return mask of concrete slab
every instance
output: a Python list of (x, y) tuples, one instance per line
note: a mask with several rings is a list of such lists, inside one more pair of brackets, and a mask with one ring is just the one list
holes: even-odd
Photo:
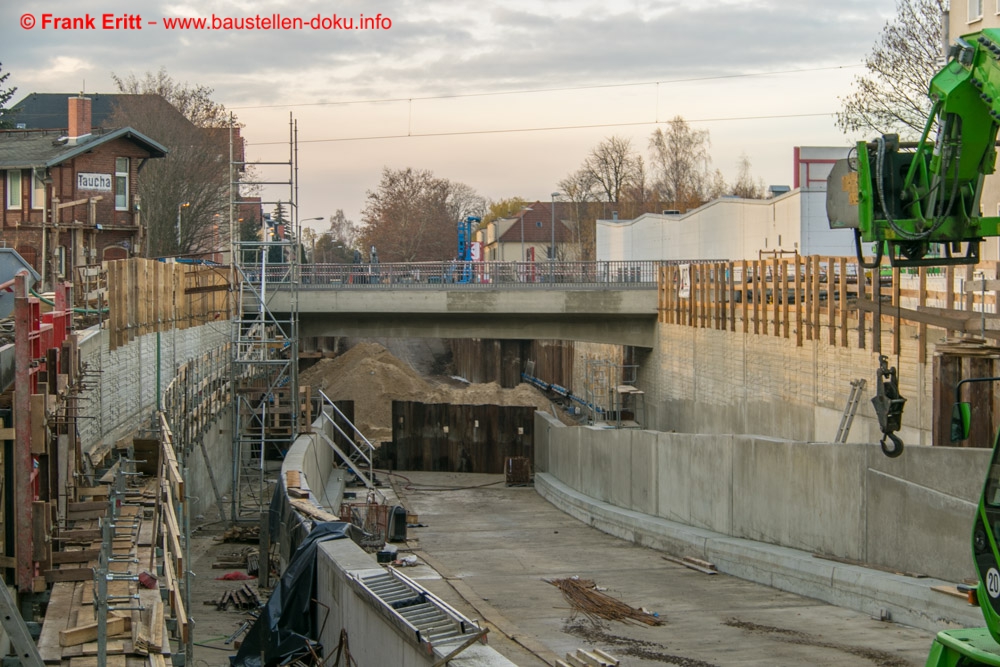
[[(401, 481), (397, 489), (409, 509), (418, 513), (424, 528), (410, 528), (411, 548), (427, 554), (435, 570), (422, 566), (406, 572), (464, 613), (490, 621), (490, 644), (518, 665), (541, 665), (578, 648), (601, 648), (631, 666), (672, 664), (696, 667), (732, 665), (844, 665), (898, 667), (923, 664), (934, 633), (878, 621), (866, 615), (722, 574), (709, 576), (662, 559), (663, 553), (614, 538), (568, 516), (529, 488), (506, 488), (499, 476), (449, 473), (405, 472), (410, 484)], [(545, 580), (573, 576), (591, 579), (628, 604), (659, 613), (666, 622), (659, 628), (610, 622), (594, 623), (574, 612), (558, 590)], [(685, 538), (710, 540), (711, 532), (688, 528)], [(831, 584), (839, 579), (840, 564), (825, 563)], [(868, 580), (852, 582), (859, 591), (875, 585)]]

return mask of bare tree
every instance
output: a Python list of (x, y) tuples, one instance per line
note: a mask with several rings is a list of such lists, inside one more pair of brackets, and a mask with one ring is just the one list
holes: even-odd
[(484, 202), (469, 186), (434, 177), (432, 172), (425, 170), (384, 168), (378, 188), (368, 191), (358, 240), (366, 247), (376, 245), (381, 261), (427, 261), (453, 259), (457, 249), (457, 223), (460, 216), (470, 215), (473, 210), (482, 211)]
[(357, 237), (357, 229), (352, 220), (348, 219), (344, 213), (343, 209), (337, 209), (334, 215), (330, 216), (328, 235), (334, 240), (338, 242), (346, 248), (353, 248)]
[(593, 259), (596, 254), (596, 222), (598, 205), (594, 177), (584, 168), (580, 168), (567, 176), (558, 183), (558, 187), (563, 195), (563, 200), (570, 204), (570, 228), (572, 237), (571, 241), (581, 249), (581, 259)]
[(635, 175), (633, 181), (624, 188), (619, 205), (619, 215), (624, 218), (634, 218), (644, 213), (656, 211), (659, 207), (655, 190), (651, 187), (644, 160), (640, 155), (636, 162)]
[(486, 200), (471, 187), (463, 183), (449, 182), (449, 190), (447, 204), (452, 221), (457, 222), (471, 216), (482, 218), (487, 209)]
[(706, 201), (710, 201), (718, 198), (724, 195), (729, 188), (720, 169), (716, 169), (707, 177), (705, 197)]
[(593, 184), (595, 190), (601, 194), (605, 202), (618, 203), (626, 189), (636, 184), (642, 172), (642, 158), (633, 150), (630, 139), (624, 137), (614, 136), (605, 139), (594, 148), (584, 162), (582, 167)]
[(165, 159), (147, 162), (137, 185), (142, 216), (148, 233), (147, 250), (153, 256), (184, 254), (206, 250), (216, 241), (215, 235), (221, 230), (228, 237), (228, 228), (219, 221), (228, 222), (228, 141), (223, 143), (220, 136), (195, 127), (158, 96), (137, 95), (124, 98), (118, 103), (113, 118), (114, 124), (131, 126), (167, 147), (170, 151)]
[(185, 117), (198, 127), (227, 127), (229, 122), (229, 113), (223, 105), (212, 100), (213, 89), (205, 86), (176, 82), (163, 67), (156, 73), (146, 72), (141, 79), (132, 73), (123, 77), (113, 73), (111, 77), (120, 93), (129, 94), (150, 94), (162, 96)]
[(737, 162), (737, 177), (730, 193), (736, 196), (747, 199), (760, 199), (764, 198), (765, 192), (765, 185), (763, 179), (759, 178), (755, 179), (751, 170), (752, 165), (749, 157), (744, 151)]
[(836, 125), (846, 134), (867, 133), (885, 134), (897, 133), (906, 138), (916, 138), (920, 136), (930, 111), (930, 102), (927, 93), (930, 80), (941, 64), (942, 52), (941, 32), (942, 17), (948, 6), (947, 0), (896, 0), (897, 16), (886, 23), (880, 37), (865, 60), (866, 73), (855, 78), (852, 92), (841, 100), (843, 109), (837, 113)]
[(707, 200), (711, 178), (708, 174), (710, 162), (709, 152), (710, 140), (708, 130), (695, 130), (681, 116), (677, 116), (667, 124), (666, 131), (658, 127), (653, 133), (649, 142), (652, 159), (656, 190), (660, 201), (675, 209), (686, 210), (699, 206)]
[(150, 161), (144, 168), (138, 183), (139, 200), (148, 235), (147, 252), (153, 256), (204, 252), (228, 241), (229, 159), (229, 117), (223, 105), (211, 101), (211, 88), (177, 83), (161, 69), (156, 75), (147, 72), (144, 78), (112, 76), (122, 96), (118, 99), (112, 121), (116, 125), (131, 126), (167, 147), (169, 151), (166, 159)]

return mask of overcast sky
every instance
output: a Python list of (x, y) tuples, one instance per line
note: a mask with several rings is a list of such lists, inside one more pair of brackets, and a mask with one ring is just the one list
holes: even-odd
[[(133, 0), (31, 0), (0, 7), (0, 62), (20, 98), (32, 92), (115, 92), (110, 75), (142, 74), (162, 68), (179, 81), (208, 86), (245, 124), (249, 160), (278, 160), (287, 157), (289, 111), (299, 121), (300, 217), (328, 216), (340, 207), (357, 223), (367, 190), (376, 187), (383, 166), (420, 168), (469, 185), (489, 199), (516, 196), (546, 199), (602, 138), (615, 134), (629, 137), (643, 154), (655, 125), (679, 115), (711, 135), (713, 164), (732, 180), (741, 153), (749, 155), (754, 173), (768, 184), (791, 184), (794, 145), (847, 145), (850, 141), (834, 128), (833, 115), (894, 7), (892, 0), (768, 0), (697, 2), (634, 0), (630, 2), (373, 0), (331, 2), (260, 0), (137, 3)], [(166, 30), (164, 20), (179, 17), (270, 17), (274, 14), (302, 19), (380, 17), (381, 30)], [(82, 17), (93, 16), (97, 30), (43, 30), (43, 15)], [(100, 30), (103, 14), (140, 15), (142, 30)]]

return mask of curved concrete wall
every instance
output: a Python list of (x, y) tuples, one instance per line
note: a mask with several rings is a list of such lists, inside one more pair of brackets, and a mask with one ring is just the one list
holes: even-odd
[[(328, 657), (339, 644), (342, 630), (346, 632), (350, 643), (351, 654), (360, 665), (392, 665), (400, 667), (424, 667), (434, 664), (444, 656), (437, 651), (455, 647), (435, 648), (435, 655), (428, 655), (424, 648), (390, 622), (379, 610), (360, 594), (354, 579), (385, 571), (373, 556), (350, 540), (341, 539), (322, 543), (318, 550), (316, 599), (329, 614), (325, 619), (320, 639)], [(317, 434), (307, 434), (298, 438), (284, 459), (279, 486), (283, 491), (287, 471), (297, 470), (310, 490), (310, 500), (330, 511), (339, 505), (342, 483), (331, 477), (340, 474), (333, 452)], [(460, 667), (514, 667), (511, 663), (489, 646), (474, 643), (448, 663)], [(310, 528), (310, 519), (297, 512), (294, 520), (282, 521), (280, 530), (281, 554), (285, 563), (302, 527)], [(313, 429), (328, 428), (327, 436), (333, 438), (332, 427), (322, 419), (313, 424)], [(289, 506), (289, 499), (286, 495), (284, 505)]]
[(564, 426), (543, 412), (535, 414), (536, 470), (550, 474), (569, 488), (595, 500), (627, 510), (731, 536), (837, 557), (903, 572), (919, 573), (954, 582), (974, 575), (969, 548), (973, 514), (990, 455), (990, 450), (934, 447), (909, 447), (901, 458), (887, 459), (877, 445), (808, 443), (743, 435), (701, 435)]

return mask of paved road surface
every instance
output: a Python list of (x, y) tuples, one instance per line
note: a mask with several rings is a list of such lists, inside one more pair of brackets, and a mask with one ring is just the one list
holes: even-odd
[[(576, 648), (598, 647), (616, 656), (627, 666), (664, 665), (699, 667), (740, 665), (782, 666), (897, 667), (924, 665), (932, 634), (875, 620), (865, 615), (723, 575), (706, 575), (664, 560), (661, 553), (610, 537), (558, 511), (529, 488), (505, 488), (499, 475), (409, 472), (393, 479), (397, 491), (426, 527), (409, 529), (410, 546), (435, 568), (423, 564), (405, 572), (471, 617), (489, 620), (490, 644), (520, 666), (544, 665)], [(658, 627), (607, 621), (598, 625), (574, 613), (558, 589), (544, 580), (575, 576), (591, 580), (628, 604), (657, 612), (666, 623)]]

